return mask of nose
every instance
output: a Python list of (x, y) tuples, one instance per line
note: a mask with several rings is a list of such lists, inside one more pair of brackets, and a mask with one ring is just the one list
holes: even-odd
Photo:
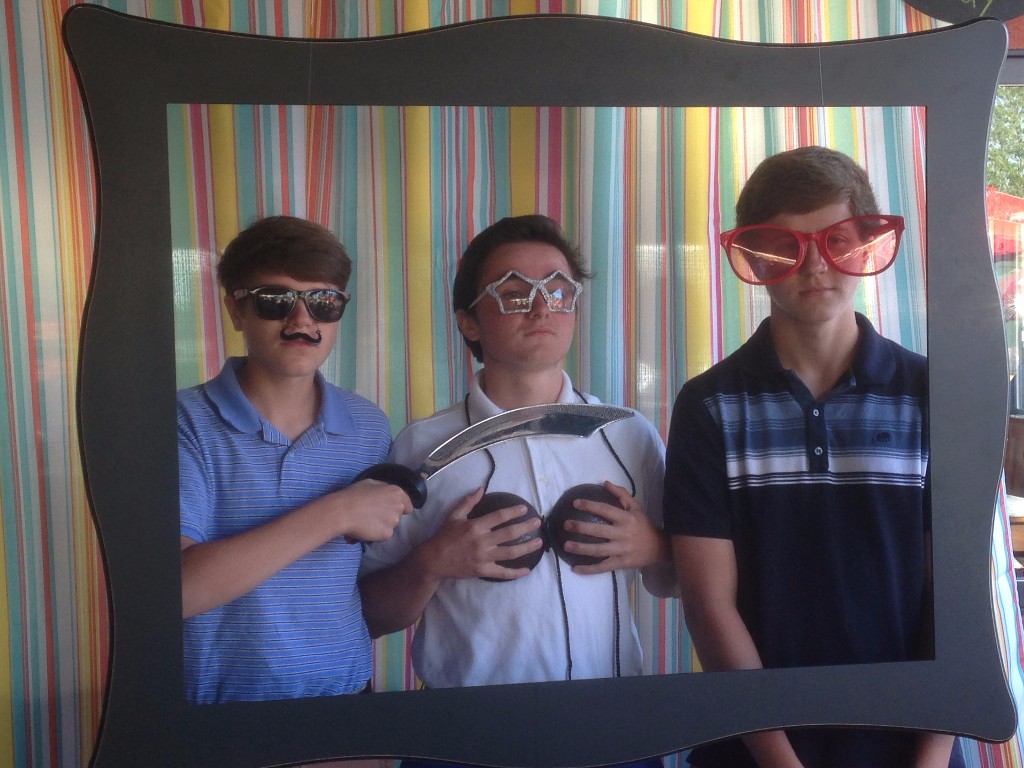
[(312, 316), (304, 298), (298, 297), (290, 312), (285, 319), (285, 325), (304, 325), (309, 324), (314, 325), (318, 325), (317, 321)]
[(799, 271), (812, 274), (829, 270), (829, 264), (821, 254), (819, 250), (817, 242), (812, 241), (807, 244), (807, 250)]
[(535, 289), (533, 298), (531, 302), (530, 315), (545, 315), (550, 311), (546, 300), (542, 293), (539, 289)]

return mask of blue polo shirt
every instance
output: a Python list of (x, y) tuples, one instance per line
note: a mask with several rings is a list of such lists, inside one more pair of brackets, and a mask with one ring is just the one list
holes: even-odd
[(793, 372), (783, 369), (773, 348), (767, 319), (741, 349), (684, 385), (675, 402), (667, 448), (664, 518), (670, 534), (730, 539), (734, 544), (738, 573), (738, 607), (766, 668), (896, 661), (931, 657), (930, 638), (920, 637), (927, 586), (925, 561), (929, 524), (927, 360), (878, 335), (865, 317), (857, 315), (860, 337), (851, 369), (831, 391), (817, 401)]
[[(346, 487), (361, 470), (386, 458), (391, 442), (390, 426), (384, 413), (368, 400), (330, 385), (317, 373), (323, 403), (315, 425), (293, 442), (257, 413), (240, 388), (235, 373), (245, 362), (244, 358), (232, 358), (214, 380), (178, 393), (178, 428), (181, 534), (201, 543), (225, 538), (257, 527), (326, 494)], [(338, 537), (304, 556), (247, 594), (230, 603), (184, 621), (186, 698), (193, 703), (290, 698), (350, 693), (364, 689), (372, 670), (372, 650), (356, 584), (361, 548)]]

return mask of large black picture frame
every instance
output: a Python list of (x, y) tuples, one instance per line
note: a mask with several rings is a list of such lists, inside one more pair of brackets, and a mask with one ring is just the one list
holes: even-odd
[[(1003, 24), (988, 19), (927, 33), (846, 43), (780, 46), (735, 43), (628, 21), (582, 16), (531, 16), (487, 20), (386, 38), (325, 41), (255, 37), (170, 25), (79, 4), (65, 15), (64, 37), (84, 94), (99, 177), (99, 209), (92, 280), (82, 333), (78, 397), (79, 427), (89, 494), (107, 567), (112, 616), (112, 651), (107, 701), (94, 766), (258, 766), (345, 756), (416, 756), (503, 766), (575, 766), (604, 764), (671, 752), (742, 732), (786, 726), (837, 724), (926, 729), (1001, 741), (1012, 734), (1016, 721), (997, 646), (990, 591), (989, 552), (1006, 414), (1006, 364), (999, 304), (985, 233), (983, 182), (988, 119), (1007, 40)], [(656, 676), (189, 707), (183, 697), (175, 423), (175, 373), (166, 110), (173, 103), (645, 106), (924, 105), (927, 117), (927, 312), (930, 371), (936, 653), (934, 660), (886, 664)]]

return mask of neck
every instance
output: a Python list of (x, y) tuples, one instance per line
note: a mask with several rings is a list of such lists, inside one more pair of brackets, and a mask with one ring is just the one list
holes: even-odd
[(855, 354), (859, 333), (854, 314), (850, 313), (830, 323), (814, 324), (797, 324), (773, 314), (770, 327), (774, 347), (783, 367), (793, 371), (809, 389), (815, 399), (819, 399), (831, 389), (850, 368)]
[(291, 440), (295, 440), (314, 424), (320, 407), (320, 394), (314, 376), (290, 377), (276, 377), (268, 375), (257, 367), (248, 363), (238, 371), (237, 376), (241, 389), (260, 415), (276, 427)]
[(503, 409), (509, 409), (558, 402), (564, 381), (561, 369), (538, 372), (519, 372), (512, 374), (486, 365), (481, 376), (481, 387), (490, 400)]

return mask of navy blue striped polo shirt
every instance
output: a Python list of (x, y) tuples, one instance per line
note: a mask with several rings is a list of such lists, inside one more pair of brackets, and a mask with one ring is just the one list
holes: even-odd
[(783, 369), (772, 346), (768, 319), (738, 351), (684, 385), (675, 402), (667, 448), (664, 518), (670, 534), (732, 539), (738, 571), (738, 608), (767, 668), (908, 660), (930, 656), (930, 637), (922, 637), (928, 589), (925, 561), (929, 524), (927, 360), (878, 335), (866, 318), (857, 315), (860, 337), (850, 372), (818, 401), (793, 372)]

